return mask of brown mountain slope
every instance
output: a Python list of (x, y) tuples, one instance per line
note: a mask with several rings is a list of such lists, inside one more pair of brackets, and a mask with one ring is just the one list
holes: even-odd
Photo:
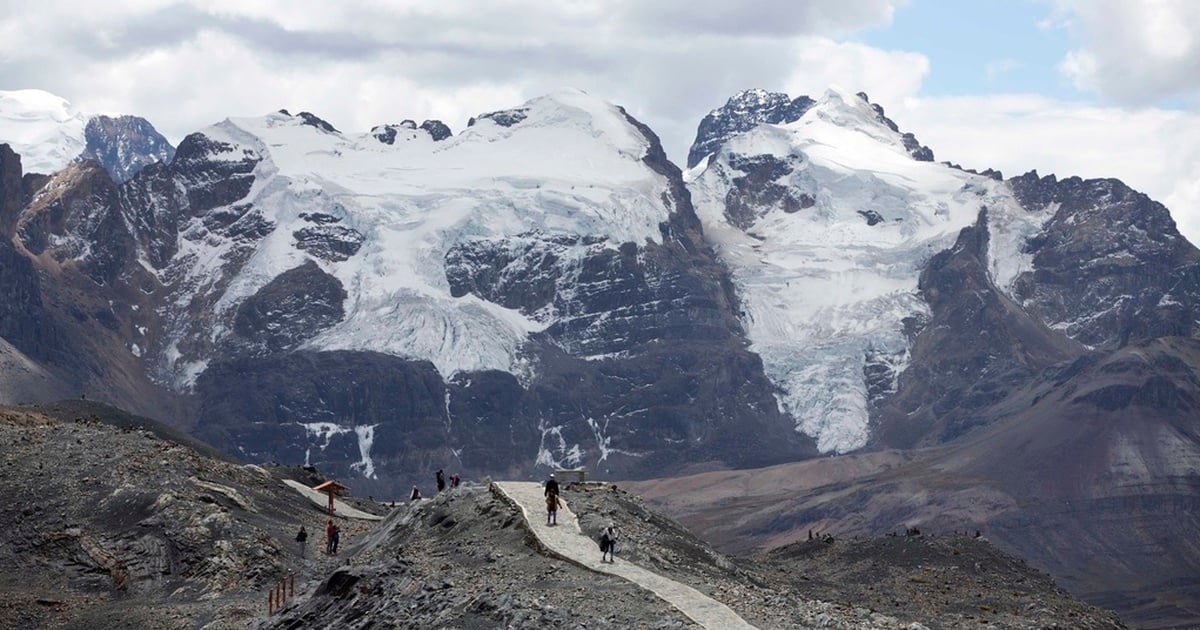
[(1191, 365), (1200, 365), (1200, 340), (1165, 338), (1102, 355), (1085, 357), (1044, 375), (1038, 382), (1014, 392), (993, 411), (1006, 419), (971, 433), (950, 444), (905, 455), (884, 452), (823, 459), (755, 471), (717, 472), (679, 479), (634, 483), (629, 486), (727, 552), (774, 548), (807, 537), (808, 530), (839, 535), (878, 535), (911, 527), (937, 532), (982, 530), (991, 540), (1048, 571), (1083, 599), (1114, 608), (1131, 623), (1147, 627), (1200, 623), (1200, 458), (1200, 381)]

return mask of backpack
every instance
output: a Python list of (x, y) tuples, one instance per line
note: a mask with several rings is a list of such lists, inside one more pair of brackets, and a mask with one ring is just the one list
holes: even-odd
[(603, 532), (599, 538), (599, 546), (601, 551), (606, 551), (613, 542), (609, 536), (607, 532)]

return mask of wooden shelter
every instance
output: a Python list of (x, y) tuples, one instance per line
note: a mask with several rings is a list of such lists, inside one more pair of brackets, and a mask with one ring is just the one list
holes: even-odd
[(311, 488), (315, 491), (322, 492), (328, 494), (328, 516), (334, 516), (334, 501), (335, 495), (340, 496), (348, 493), (350, 488), (334, 480), (328, 480)]

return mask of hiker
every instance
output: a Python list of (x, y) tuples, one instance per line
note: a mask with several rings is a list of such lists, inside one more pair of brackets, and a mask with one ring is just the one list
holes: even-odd
[(615, 525), (611, 524), (602, 532), (600, 539), (600, 547), (602, 551), (602, 561), (615, 562), (614, 554), (615, 552), (615, 545), (617, 538), (617, 533), (615, 529)]
[(331, 538), (331, 546), (332, 554), (337, 555), (340, 539), (340, 527), (335, 525), (333, 527)]
[(326, 549), (325, 551), (327, 555), (331, 555), (333, 546), (333, 537), (335, 529), (332, 519), (329, 519), (326, 528)]
[(546, 496), (547, 514), (547, 526), (556, 525), (556, 517), (558, 509), (562, 507), (562, 504), (557, 493), (551, 493)]
[(445, 489), (446, 483), (444, 473), (442, 469), (439, 469), (436, 473), (436, 482), (437, 490), (439, 493)]
[(460, 477), (457, 472), (452, 475), (450, 480), (452, 488), (457, 488), (460, 484)]
[(410, 501), (415, 501), (421, 499), (421, 494), (417, 486), (414, 485), (412, 489), (410, 497)]
[(305, 558), (306, 542), (308, 535), (304, 526), (302, 525), (297, 534), (295, 540), (299, 543), (300, 557)]
[(553, 495), (557, 496), (559, 492), (559, 486), (558, 482), (555, 478), (555, 474), (551, 473), (548, 480), (546, 481), (544, 495), (548, 497), (553, 494)]

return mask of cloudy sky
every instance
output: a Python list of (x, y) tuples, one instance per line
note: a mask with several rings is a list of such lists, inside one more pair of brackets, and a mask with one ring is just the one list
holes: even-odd
[(85, 4), (72, 0), (0, 0), (0, 90), (39, 88), (67, 98), (82, 112), (134, 113), (148, 118), (172, 140), (228, 116), (259, 115), (282, 107), (315, 112), (345, 131), (406, 119), (441, 118), (457, 132), (473, 114), (509, 107), (562, 86), (577, 87), (624, 106), (658, 132), (672, 157), (682, 163), (700, 118), (738, 90), (752, 87), (817, 96), (832, 84), (870, 94), (900, 126), (933, 148), (938, 159), (1015, 174), (1035, 168), (1044, 174), (1118, 177), (1166, 204), (1191, 240), (1200, 243), (1200, 2), (1189, 0), (900, 0), (564, 0), (544, 3), (504, 0), (481, 2), (373, 0), (205, 0), (201, 1), (121, 0)]

